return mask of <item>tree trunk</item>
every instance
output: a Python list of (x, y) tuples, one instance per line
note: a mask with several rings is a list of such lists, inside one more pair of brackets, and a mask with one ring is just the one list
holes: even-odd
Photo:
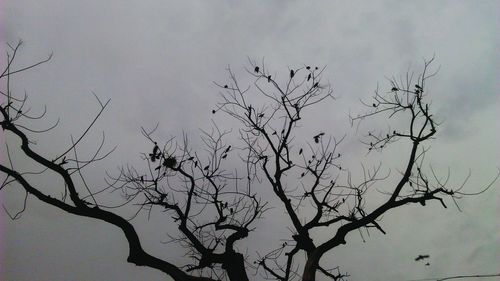
[(315, 281), (315, 275), (318, 268), (318, 265), (320, 256), (317, 252), (316, 250), (309, 255), (308, 256), (304, 269), (303, 275), (302, 277), (302, 281)]
[(231, 258), (226, 261), (222, 267), (222, 268), (226, 270), (227, 273), (230, 281), (249, 281), (246, 271), (244, 258), (242, 254), (238, 253), (234, 253), (235, 254), (231, 255)]

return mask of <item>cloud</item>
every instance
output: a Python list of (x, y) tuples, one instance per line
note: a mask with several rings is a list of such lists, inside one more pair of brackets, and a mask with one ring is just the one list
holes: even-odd
[[(37, 1), (9, 1), (2, 14), (4, 41), (26, 41), (19, 62), (21, 66), (54, 52), (53, 61), (17, 78), (12, 88), (19, 93), (28, 92), (33, 109), (47, 103), (49, 111), (48, 120), (62, 119), (61, 127), (50, 135), (41, 137), (37, 148), (50, 154), (69, 144), (69, 135), (79, 135), (97, 108), (91, 92), (104, 99), (111, 98), (111, 104), (87, 144), (90, 149), (101, 130), (105, 131), (109, 145), (118, 144), (118, 150), (103, 166), (111, 170), (119, 164), (138, 162), (139, 154), (150, 147), (140, 135), (140, 126), (151, 128), (159, 121), (158, 139), (189, 133), (195, 147), (199, 145), (198, 128), (211, 128), (211, 118), (231, 128), (235, 123), (211, 111), (218, 100), (218, 89), (212, 82), (226, 82), (228, 65), (245, 81), (247, 58), (263, 61), (281, 78), (287, 75), (288, 68), (309, 64), (327, 67), (324, 78), (332, 83), (337, 100), (329, 102), (318, 112), (307, 112), (309, 120), (340, 138), (346, 130), (348, 135), (345, 151), (360, 157), (349, 160), (351, 167), (374, 159), (363, 157), (358, 140), (362, 134), (348, 127), (347, 113), (359, 111), (359, 99), (367, 99), (379, 83), (381, 92), (390, 89), (385, 77), (403, 74), (409, 69), (418, 72), (422, 66), (422, 59), (436, 56), (435, 68), (441, 66), (438, 76), (430, 80), (428, 92), (438, 119), (443, 121), (431, 160), (465, 172), (468, 164), (477, 166), (482, 179), (494, 173), (491, 143), (498, 143), (498, 133), (493, 132), (499, 103), (498, 66), (498, 1), (469, 2), (465, 1), (413, 2), (400, 1), (364, 2), (317, 1), (310, 3), (298, 1), (197, 1), (187, 2), (165, 1), (87, 1), (83, 2)], [(141, 278), (162, 280), (163, 275), (142, 269), (126, 264), (122, 238), (119, 233), (93, 222), (80, 226), (80, 218), (66, 216), (30, 201), (30, 207), (20, 222), (7, 222), (7, 279), (30, 280), (32, 272), (24, 268), (22, 258), (29, 257), (30, 270), (40, 270), (39, 280), (66, 280), (76, 272), (88, 279), (136, 280)], [(467, 206), (473, 215), (466, 218), (438, 207), (409, 209), (384, 218), (391, 234), (384, 236), (375, 234), (365, 245), (355, 233), (348, 238), (354, 248), (339, 249), (342, 265), (347, 268), (355, 280), (386, 280), (388, 275), (396, 280), (409, 276), (418, 278), (429, 274), (411, 263), (415, 252), (437, 248), (434, 256), (454, 256), (453, 261), (437, 263), (430, 273), (438, 275), (451, 273), (474, 257), (496, 257), (490, 252), (485, 253), (478, 243), (460, 249), (464, 235), (450, 241), (449, 233), (468, 231), (468, 239), (495, 222), (477, 220), (485, 212), (491, 217), (492, 210), (482, 210), (476, 205), (492, 204), (494, 196), (484, 196)], [(168, 227), (158, 230), (150, 225), (143, 232), (149, 248), (174, 259), (178, 255), (158, 246)], [(404, 157), (396, 149), (384, 157), (384, 164), (395, 173)], [(60, 251), (73, 245), (86, 245), (80, 256)], [(268, 227), (280, 224), (271, 220), (260, 225), (266, 228), (250, 239), (262, 240)], [(414, 222), (430, 225), (429, 230), (415, 236)], [(88, 173), (96, 182), (104, 176), (102, 170), (97, 169)], [(493, 260), (484, 260), (483, 270), (496, 267)], [(33, 241), (33, 233), (42, 232), (41, 243)], [(393, 252), (375, 258), (373, 253), (387, 252), (388, 246)], [(302, 130), (308, 133), (319, 129), (311, 125)], [(485, 236), (488, 244), (499, 237)], [(401, 269), (391, 267), (395, 261), (400, 261)], [(78, 268), (68, 266), (65, 260), (78, 264)], [(477, 180), (475, 186), (482, 186), (487, 180)], [(109, 273), (104, 268), (120, 268)], [(92, 263), (96, 255), (103, 258)], [(458, 153), (473, 149), (474, 153)], [(4, 201), (16, 196), (6, 195)], [(30, 255), (34, 248), (38, 255)]]

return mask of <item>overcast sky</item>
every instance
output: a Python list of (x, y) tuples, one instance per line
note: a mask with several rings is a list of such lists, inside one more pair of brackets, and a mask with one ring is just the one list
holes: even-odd
[[(114, 173), (120, 164), (137, 162), (140, 154), (150, 147), (140, 134), (140, 126), (152, 127), (159, 121), (158, 137), (180, 136), (184, 130), (197, 143), (198, 128), (211, 128), (210, 117), (223, 124), (230, 124), (221, 116), (212, 116), (210, 111), (219, 100), (219, 90), (212, 82), (227, 82), (227, 65), (243, 78), (249, 58), (264, 61), (274, 72), (286, 74), (289, 67), (299, 67), (305, 64), (327, 66), (324, 78), (332, 84), (337, 101), (328, 101), (328, 111), (310, 113), (311, 124), (335, 136), (348, 135), (343, 152), (352, 155), (347, 164), (355, 171), (362, 163), (380, 159), (386, 169), (396, 170), (404, 165), (405, 154), (389, 149), (382, 155), (365, 156), (358, 141), (361, 136), (349, 127), (348, 113), (360, 111), (359, 99), (368, 99), (377, 86), (388, 87), (386, 77), (403, 74), (409, 69), (420, 70), (424, 58), (436, 57), (434, 68), (440, 68), (438, 75), (429, 82), (428, 91), (436, 117), (443, 122), (428, 157), (429, 162), (443, 173), (450, 167), (455, 184), (464, 179), (470, 167), (472, 174), (467, 190), (474, 191), (486, 185), (495, 175), (499, 166), (499, 43), (500, 1), (88, 1), (87, 1), (0, 1), (1, 43), (25, 41), (17, 63), (24, 65), (55, 54), (49, 63), (15, 78), (12, 82), (17, 93), (28, 93), (33, 111), (47, 104), (49, 112), (42, 126), (61, 118), (60, 126), (49, 134), (38, 137), (37, 150), (52, 156), (70, 144), (70, 135), (79, 135), (98, 108), (92, 92), (104, 99), (111, 98), (111, 104), (95, 127), (95, 134), (82, 146), (82, 153), (95, 146), (100, 132), (105, 129), (108, 149), (118, 144), (118, 150), (103, 163), (87, 171), (93, 185), (104, 185), (104, 169)], [(383, 223), (388, 235), (375, 233), (363, 243), (359, 235), (351, 234), (346, 245), (335, 250), (331, 265), (338, 265), (352, 276), (351, 280), (406, 280), (469, 273), (497, 273), (500, 258), (499, 187), (497, 182), (487, 193), (461, 201), (462, 213), (450, 201), (448, 210), (435, 203), (425, 208), (419, 205), (400, 209), (384, 216)], [(137, 267), (126, 262), (127, 249), (122, 233), (106, 224), (66, 214), (31, 199), (22, 219), (12, 223), (4, 212), (0, 212), (3, 258), (0, 264), (0, 279), (21, 281), (36, 280), (165, 280), (165, 275), (155, 270)], [(173, 228), (145, 223), (143, 218), (133, 221), (139, 226), (145, 249), (173, 261), (179, 253), (160, 243)], [(14, 210), (20, 207), (20, 194), (12, 189), (1, 194), (3, 203)], [(268, 223), (262, 223), (250, 241), (258, 241), (266, 236)], [(431, 266), (415, 263), (414, 257), (422, 253), (431, 255)], [(48, 186), (59, 184), (48, 178), (42, 183)]]

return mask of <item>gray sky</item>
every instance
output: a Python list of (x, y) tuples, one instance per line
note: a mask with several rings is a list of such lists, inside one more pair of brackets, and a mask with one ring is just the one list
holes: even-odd
[[(140, 134), (140, 126), (152, 127), (160, 121), (159, 137), (180, 136), (185, 130), (197, 144), (198, 128), (210, 128), (211, 109), (219, 100), (219, 91), (212, 81), (226, 82), (228, 64), (241, 77), (245, 76), (244, 66), (248, 66), (247, 57), (265, 61), (277, 73), (286, 73), (288, 68), (306, 64), (327, 66), (324, 78), (332, 83), (337, 100), (328, 104), (330, 110), (311, 114), (309, 118), (315, 125), (336, 136), (348, 135), (343, 152), (353, 156), (347, 165), (354, 170), (363, 162), (383, 161), (384, 167), (395, 170), (402, 167), (404, 157), (395, 149), (365, 157), (357, 141), (360, 136), (348, 126), (348, 113), (360, 111), (359, 100), (370, 97), (377, 85), (388, 87), (385, 77), (402, 74), (409, 68), (419, 70), (424, 58), (436, 57), (435, 67), (441, 67), (438, 75), (429, 82), (429, 93), (436, 116), (443, 124), (428, 156), (429, 162), (443, 173), (450, 167), (455, 184), (459, 183), (471, 168), (472, 175), (467, 188), (472, 191), (487, 184), (499, 168), (499, 51), (499, 1), (245, 1), (105, 1), (3, 1), (1, 11), (2, 44), (22, 39), (25, 43), (18, 61), (20, 66), (54, 53), (53, 60), (37, 69), (15, 78), (13, 82), (17, 93), (27, 92), (34, 110), (46, 103), (49, 111), (45, 125), (61, 116), (61, 125), (50, 134), (38, 137), (37, 150), (54, 154), (70, 144), (70, 135), (79, 135), (98, 108), (91, 92), (104, 99), (111, 98), (111, 105), (95, 128), (95, 134), (82, 146), (82, 153), (95, 146), (95, 138), (105, 129), (108, 147), (118, 145), (117, 151), (104, 162), (87, 172), (93, 184), (103, 185), (104, 168), (113, 173), (120, 164), (138, 162), (140, 152), (150, 148)], [(413, 205), (385, 215), (382, 223), (388, 234), (373, 233), (365, 244), (356, 233), (349, 236), (347, 245), (334, 250), (331, 262), (351, 274), (351, 280), (406, 280), (466, 273), (490, 273), (498, 271), (500, 228), (498, 221), (500, 193), (497, 182), (487, 193), (463, 200), (461, 214), (450, 201), (448, 210), (435, 203), (425, 208)], [(105, 224), (65, 214), (31, 199), (21, 220), (10, 222), (4, 212), (0, 212), (4, 257), (0, 267), (0, 280), (165, 280), (163, 274), (152, 269), (140, 268), (126, 262), (127, 251), (124, 237), (119, 231)], [(171, 229), (148, 223), (135, 219), (147, 250), (171, 260), (180, 255), (178, 251), (160, 243)], [(19, 207), (19, 194), (12, 190), (2, 193), (2, 200), (9, 209)], [(268, 237), (270, 223), (263, 222), (248, 243)], [(412, 258), (421, 253), (430, 253), (431, 267), (415, 263)], [(229, 125), (222, 116), (215, 116), (215, 121)], [(55, 184), (48, 177), (43, 183), (49, 186)], [(248, 251), (254, 253), (253, 244)]]

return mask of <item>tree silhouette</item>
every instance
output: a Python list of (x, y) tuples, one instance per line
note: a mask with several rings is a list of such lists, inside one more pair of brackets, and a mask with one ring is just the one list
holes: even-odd
[[(395, 117), (405, 124), (396, 130), (367, 132), (363, 142), (369, 152), (380, 151), (396, 141), (406, 141), (411, 144), (406, 163), (395, 185), (385, 188), (386, 200), (375, 207), (367, 207), (368, 194), (378, 184), (385, 183), (389, 175), (381, 174), (381, 166), (363, 170), (364, 178), (357, 183), (349, 177), (344, 178), (347, 169), (341, 166), (343, 155), (339, 151), (343, 138), (338, 139), (319, 132), (305, 137), (297, 133), (303, 118), (319, 104), (334, 97), (332, 87), (321, 80), (325, 68), (306, 66), (292, 69), (281, 82), (276, 74), (272, 76), (264, 64), (258, 65), (251, 61), (247, 73), (253, 80), (253, 86), (242, 87), (234, 73), (228, 68), (229, 82), (217, 85), (221, 88), (221, 100), (212, 113), (224, 114), (239, 122), (239, 141), (227, 142), (232, 131), (225, 131), (215, 124), (211, 130), (202, 132), (203, 150), (190, 147), (186, 134), (179, 141), (173, 138), (162, 143), (154, 137), (154, 130), (142, 129), (142, 133), (152, 149), (142, 154), (143, 167), (124, 166), (107, 178), (107, 186), (103, 191), (87, 185), (81, 169), (103, 159), (114, 150), (103, 152), (104, 137), (90, 158), (84, 160), (78, 152), (79, 144), (109, 104), (96, 97), (99, 104), (98, 112), (79, 138), (72, 140), (72, 145), (52, 159), (34, 150), (31, 134), (47, 132), (56, 125), (41, 131), (30, 128), (27, 121), (40, 119), (44, 116), (32, 116), (24, 109), (28, 98), (13, 96), (10, 87), (10, 77), (32, 68), (50, 59), (26, 67), (16, 68), (13, 63), (21, 43), (10, 47), (6, 66), (0, 77), (7, 87), (1, 92), (5, 99), (0, 107), (2, 130), (21, 141), (18, 151), (42, 167), (39, 172), (26, 171), (12, 164), (12, 146), (6, 141), (7, 163), (0, 164), (0, 170), (5, 176), (0, 188), (19, 185), (24, 189), (25, 197), (21, 211), (13, 215), (7, 210), (12, 219), (17, 219), (25, 209), (28, 195), (47, 204), (74, 215), (96, 219), (118, 227), (127, 239), (129, 251), (128, 262), (157, 269), (177, 280), (249, 280), (254, 273), (257, 279), (317, 281), (318, 275), (333, 280), (348, 280), (349, 274), (336, 267), (325, 266), (321, 261), (335, 247), (346, 244), (345, 236), (354, 231), (374, 229), (386, 234), (380, 216), (393, 209), (416, 203), (423, 205), (434, 200), (446, 208), (445, 199), (455, 203), (465, 195), (479, 194), (491, 186), (498, 176), (482, 190), (472, 194), (463, 192), (464, 183), (459, 187), (450, 186), (431, 169), (425, 168), (426, 143), (434, 138), (439, 126), (426, 99), (426, 83), (435, 73), (428, 73), (432, 59), (425, 62), (422, 73), (415, 79), (410, 75), (400, 80), (392, 79), (386, 92), (376, 92), (372, 103), (366, 103), (366, 112), (351, 117), (352, 125), (359, 124), (363, 119)], [(131, 222), (111, 211), (111, 207), (102, 202), (100, 195), (107, 190), (121, 191), (125, 207), (138, 207), (137, 212), (165, 211), (179, 235), (170, 237), (172, 241), (182, 246), (190, 260), (189, 264), (176, 264), (150, 254), (143, 249), (140, 238)], [(275, 247), (254, 257), (237, 244), (259, 229), (257, 221), (265, 219), (265, 214), (271, 207), (283, 210), (291, 233)], [(49, 196), (33, 179), (47, 172), (62, 180), (60, 197)], [(313, 240), (314, 235), (327, 228), (331, 235), (323, 241)], [(242, 169), (233, 167), (234, 160), (240, 161)]]

